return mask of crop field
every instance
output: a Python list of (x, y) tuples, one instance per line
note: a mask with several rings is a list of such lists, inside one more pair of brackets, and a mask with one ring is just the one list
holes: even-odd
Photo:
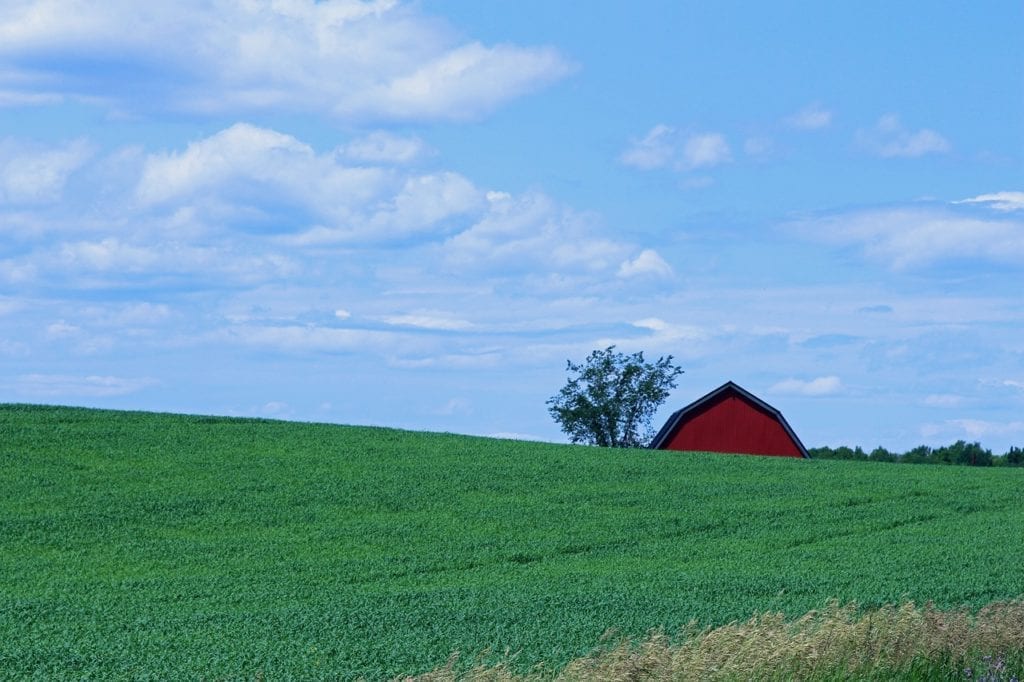
[(636, 638), (659, 626), (669, 634), (694, 619), (703, 626), (721, 625), (772, 609), (794, 617), (836, 599), (869, 607), (907, 601), (968, 609), (1024, 595), (1024, 469), (921, 466), (603, 449), (369, 428), (4, 404), (0, 410), (0, 677), (124, 679), (387, 678), (441, 667), (452, 652), (515, 652), (523, 669), (542, 661), (555, 668), (594, 649), (609, 628)]

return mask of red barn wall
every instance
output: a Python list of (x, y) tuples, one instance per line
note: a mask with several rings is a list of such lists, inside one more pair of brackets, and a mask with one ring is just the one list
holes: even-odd
[(689, 450), (794, 457), (803, 458), (799, 448), (777, 419), (738, 396), (726, 394), (704, 406), (695, 414), (691, 414), (678, 429), (665, 448), (672, 450)]

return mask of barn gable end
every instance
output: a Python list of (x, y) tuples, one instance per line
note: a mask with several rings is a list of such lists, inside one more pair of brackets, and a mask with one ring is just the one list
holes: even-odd
[(810, 459), (806, 449), (779, 411), (731, 381), (671, 415), (649, 446), (653, 449), (684, 450), (804, 458)]

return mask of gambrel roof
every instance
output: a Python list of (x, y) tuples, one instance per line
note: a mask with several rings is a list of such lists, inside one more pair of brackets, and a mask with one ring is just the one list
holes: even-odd
[[(775, 434), (777, 440), (787, 436), (792, 443), (792, 448), (787, 448), (792, 455), (810, 459), (808, 452), (780, 411), (733, 382), (729, 381), (711, 392), (672, 414), (650, 444), (650, 449), (668, 449), (679, 432), (689, 423), (717, 408), (731, 398), (738, 399), (750, 409), (764, 416), (758, 418), (762, 427), (767, 420), (773, 421), (784, 435)], [(716, 447), (714, 441), (715, 435), (714, 430), (705, 428), (698, 438), (698, 446), (691, 448), (696, 449), (724, 452), (739, 452), (738, 450)], [(752, 452), (748, 454), (783, 454), (770, 452)], [(743, 425), (734, 425), (737, 430)], [(741, 415), (734, 419), (743, 419)], [(723, 437), (728, 441), (727, 433)]]

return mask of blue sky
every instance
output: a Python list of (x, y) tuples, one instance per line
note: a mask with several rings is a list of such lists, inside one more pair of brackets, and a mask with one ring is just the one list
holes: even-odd
[(659, 418), (731, 379), (780, 408), (808, 446), (845, 444), (896, 449), (968, 439), (998, 451), (1024, 443), (1024, 88), (1023, 7), (1019, 2), (951, 3), (544, 2), (537, 0), (370, 2), (291, 0), (157, 3), (12, 0), (0, 6), (0, 400), (268, 417), (563, 440), (544, 404), (565, 382), (565, 362), (611, 344), (654, 357), (671, 353), (686, 371)]

